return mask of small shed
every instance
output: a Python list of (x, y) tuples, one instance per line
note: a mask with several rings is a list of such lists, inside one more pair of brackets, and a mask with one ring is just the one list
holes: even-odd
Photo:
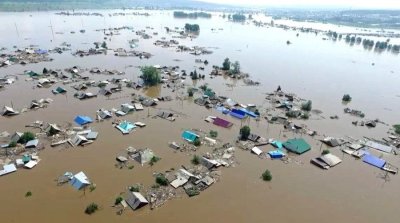
[(2, 115), (5, 116), (11, 116), (18, 115), (19, 113), (19, 112), (14, 110), (13, 108), (6, 106), (5, 105), (3, 111)]
[(282, 152), (282, 151), (278, 149), (278, 150), (269, 151), (268, 154), (270, 155), (271, 159), (279, 159), (283, 158), (286, 154)]
[(259, 156), (260, 155), (264, 152), (263, 151), (257, 147), (253, 147), (251, 150), (251, 152), (252, 152), (257, 155)]

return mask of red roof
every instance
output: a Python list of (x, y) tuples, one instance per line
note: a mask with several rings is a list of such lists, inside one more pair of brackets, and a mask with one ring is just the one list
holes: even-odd
[(218, 126), (225, 127), (223, 128), (228, 128), (232, 126), (234, 124), (228, 121), (217, 117), (218, 118), (214, 119), (213, 125), (214, 124)]

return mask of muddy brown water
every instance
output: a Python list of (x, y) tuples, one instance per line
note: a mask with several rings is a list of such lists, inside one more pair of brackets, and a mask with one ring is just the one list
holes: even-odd
[[(206, 116), (211, 115), (223, 117), (220, 113), (197, 106), (191, 100), (163, 102), (156, 107), (126, 116), (127, 121), (143, 121), (147, 126), (125, 136), (111, 126), (111, 121), (96, 122), (90, 126), (99, 133), (98, 139), (91, 145), (81, 148), (47, 147), (40, 154), (41, 162), (32, 170), (21, 169), (14, 173), (0, 178), (1, 203), (0, 208), (1, 222), (151, 222), (203, 222), (207, 219), (220, 222), (398, 222), (400, 193), (398, 189), (400, 181), (398, 175), (390, 175), (390, 182), (381, 179), (381, 171), (349, 156), (342, 154), (337, 147), (330, 151), (344, 160), (341, 164), (325, 172), (310, 164), (309, 160), (319, 155), (323, 146), (313, 138), (283, 131), (283, 126), (267, 124), (265, 120), (249, 122), (252, 131), (267, 138), (278, 138), (282, 140), (294, 137), (304, 137), (312, 146), (312, 150), (300, 156), (291, 155), (292, 162), (286, 164), (278, 160), (260, 159), (249, 152), (237, 149), (235, 154), (238, 164), (234, 167), (221, 169), (222, 175), (219, 181), (196, 197), (188, 199), (185, 195), (167, 202), (162, 208), (151, 210), (147, 207), (135, 212), (128, 209), (120, 217), (112, 206), (116, 197), (130, 185), (141, 183), (148, 187), (154, 184), (153, 173), (167, 170), (189, 164), (193, 153), (176, 152), (167, 147), (170, 141), (183, 142), (180, 136), (183, 130), (194, 128), (206, 131), (217, 129), (221, 142), (234, 142), (241, 125), (240, 121), (230, 117), (223, 116), (235, 124), (231, 129), (223, 129), (203, 121)], [(398, 96), (398, 56), (389, 54), (377, 54), (356, 48), (350, 48), (343, 43), (333, 43), (321, 40), (313, 35), (302, 34), (289, 49), (286, 45), (286, 39), (294, 37), (296, 33), (277, 29), (262, 29), (247, 25), (231, 24), (216, 18), (212, 20), (195, 20), (203, 27), (200, 36), (193, 40), (178, 40), (184, 44), (206, 46), (218, 46), (213, 55), (200, 56), (217, 65), (227, 56), (240, 61), (243, 69), (263, 84), (257, 87), (251, 87), (220, 77), (197, 82), (185, 81), (188, 85), (208, 83), (219, 94), (228, 96), (242, 103), (253, 103), (265, 107), (271, 106), (264, 100), (265, 93), (274, 90), (278, 85), (305, 98), (313, 99), (313, 106), (323, 111), (322, 117), (313, 117), (308, 121), (298, 121), (323, 134), (341, 137), (346, 135), (358, 138), (365, 136), (380, 138), (387, 136), (389, 126), (378, 124), (377, 128), (355, 127), (350, 122), (358, 119), (342, 113), (344, 107), (340, 102), (343, 93), (350, 93), (354, 100), (348, 106), (363, 110), (369, 119), (379, 118), (391, 125), (398, 121), (396, 112), (400, 107)], [(105, 18), (83, 17), (83, 27), (88, 31), (84, 34), (70, 34), (71, 29), (77, 31), (82, 27), (81, 17), (62, 17), (47, 13), (7, 13), (0, 15), (4, 19), (14, 19), (18, 25), (20, 37), (16, 36), (15, 27), (10, 23), (0, 27), (1, 32), (10, 34), (0, 36), (0, 46), (38, 44), (43, 47), (57, 46), (64, 41), (71, 42), (74, 48), (88, 48), (92, 42), (102, 40), (103, 34), (92, 31), (98, 28), (130, 25), (140, 28), (151, 26), (161, 34), (149, 40), (140, 40), (138, 49), (150, 52), (155, 55), (149, 61), (136, 58), (116, 58), (112, 54), (80, 58), (72, 57), (69, 52), (53, 56), (54, 62), (0, 68), (0, 75), (21, 73), (26, 70), (40, 71), (44, 68), (65, 68), (77, 65), (85, 68), (98, 67), (126, 71), (125, 77), (137, 80), (139, 72), (137, 68), (126, 68), (127, 64), (135, 66), (147, 64), (178, 65), (187, 70), (194, 70), (194, 56), (152, 46), (152, 42), (164, 36), (170, 38), (163, 30), (164, 26), (179, 26), (188, 21), (172, 19), (171, 13), (163, 11), (149, 17), (138, 16)], [(18, 81), (0, 92), (0, 106), (13, 104), (17, 110), (29, 104), (31, 100), (50, 97), (55, 100), (47, 108), (29, 112), (10, 118), (0, 117), (0, 131), (24, 131), (26, 124), (39, 120), (63, 124), (72, 123), (75, 116), (80, 114), (93, 116), (98, 108), (116, 108), (121, 104), (130, 101), (132, 92), (153, 96), (178, 95), (167, 88), (161, 87), (138, 91), (125, 88), (123, 92), (114, 94), (109, 101), (103, 96), (83, 101), (73, 98), (74, 91), (70, 85), (65, 86), (68, 91), (67, 95), (51, 95), (51, 88), (32, 88), (35, 82), (25, 81), (25, 76), (20, 76)], [(135, 163), (133, 170), (115, 168), (115, 157), (129, 146), (152, 149), (162, 159), (152, 167)], [(92, 192), (77, 191), (69, 185), (57, 186), (55, 179), (66, 171), (76, 172), (84, 171), (97, 188)], [(127, 39), (138, 38), (131, 31), (121, 31), (121, 35), (112, 37), (109, 47), (127, 47)], [(153, 117), (159, 109), (173, 110), (182, 113), (174, 123)], [(101, 206), (101, 210), (91, 216), (84, 214), (85, 206), (94, 201)], [(259, 178), (267, 167), (272, 173), (273, 181), (267, 184)], [(64, 31), (65, 35), (57, 35), (51, 43), (51, 32), (48, 27), (50, 18), (56, 31)], [(400, 167), (399, 157), (382, 153), (384, 159)], [(117, 76), (87, 75), (96, 80), (110, 79)], [(209, 31), (213, 27), (225, 27), (224, 31), (216, 33)], [(212, 149), (203, 146), (195, 153), (202, 154)], [(340, 120), (330, 120), (329, 115), (339, 114)], [(26, 191), (32, 191), (33, 196), (24, 198)], [(263, 146), (262, 151), (269, 151), (273, 147)], [(208, 74), (211, 69), (210, 64), (203, 73)], [(236, 84), (233, 88), (227, 87), (225, 83)], [(90, 92), (97, 93), (97, 88), (89, 88)], [(172, 60), (181, 59), (181, 63)]]

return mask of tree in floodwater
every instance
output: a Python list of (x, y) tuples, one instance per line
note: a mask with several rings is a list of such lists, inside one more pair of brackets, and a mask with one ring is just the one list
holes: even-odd
[(230, 67), (231, 63), (229, 59), (230, 58), (226, 58), (223, 63), (222, 68), (224, 70), (230, 70)]
[(141, 68), (142, 75), (142, 79), (143, 79), (145, 85), (152, 86), (156, 85), (161, 82), (161, 77), (159, 71), (154, 67), (150, 66), (146, 66)]

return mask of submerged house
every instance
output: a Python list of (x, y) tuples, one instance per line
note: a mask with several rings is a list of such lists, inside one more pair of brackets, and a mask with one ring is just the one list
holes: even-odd
[(310, 150), (311, 148), (311, 146), (302, 138), (296, 138), (294, 139), (290, 139), (283, 143), (284, 148), (291, 152), (298, 154), (302, 154)]
[(1, 176), (17, 171), (17, 169), (15, 165), (13, 164), (7, 164), (9, 165), (4, 165), (2, 170), (0, 170), (0, 176)]
[(199, 136), (193, 132), (189, 131), (184, 131), (182, 134), (182, 138), (189, 142), (194, 142), (197, 138), (198, 140)]
[(62, 130), (55, 124), (48, 124), (48, 125), (45, 130), (45, 132), (46, 132), (48, 136), (52, 136), (61, 132)]
[(378, 150), (384, 152), (388, 153), (392, 153), (393, 152), (393, 148), (390, 146), (385, 145), (372, 141), (367, 141), (365, 144), (365, 146)]
[(229, 128), (234, 124), (230, 122), (221, 118), (216, 117), (213, 122), (213, 124), (218, 126), (226, 128)]
[(331, 167), (333, 167), (342, 162), (342, 160), (338, 157), (334, 155), (329, 153), (316, 158), (310, 160), (311, 163), (323, 169), (328, 169)]
[(176, 189), (177, 188), (186, 184), (188, 181), (192, 181), (193, 182), (198, 180), (198, 178), (196, 177), (191, 173), (184, 169), (179, 169), (176, 173), (176, 179), (172, 180), (170, 184), (170, 185)]
[(112, 117), (112, 116), (111, 112), (110, 112), (106, 110), (101, 110), (103, 109), (100, 110), (97, 112), (99, 119), (107, 119)]
[(147, 148), (143, 150), (140, 150), (132, 155), (131, 157), (138, 162), (143, 165), (144, 164), (151, 161), (151, 159), (155, 156), (152, 150), (148, 148)]
[(137, 127), (132, 123), (125, 120), (125, 121), (122, 122), (118, 125), (116, 125), (116, 128), (122, 132), (124, 134), (128, 134), (135, 128)]
[(286, 154), (282, 151), (279, 149), (271, 151), (268, 152), (269, 156), (270, 154), (271, 159), (280, 159), (286, 156)]
[(13, 108), (6, 106), (4, 106), (2, 114), (2, 116), (11, 116), (18, 115), (19, 113), (19, 112), (14, 110)]
[(138, 110), (143, 110), (144, 109), (142, 104), (138, 103), (136, 103), (134, 104), (135, 110), (140, 111)]
[(232, 109), (229, 114), (234, 117), (240, 119), (242, 119), (246, 117), (246, 113), (243, 111), (239, 109)]
[(364, 162), (371, 165), (381, 169), (385, 166), (386, 162), (386, 161), (380, 158), (370, 154), (365, 154), (367, 155), (364, 155), (362, 159), (363, 161)]
[(77, 97), (78, 99), (83, 100), (93, 98), (98, 96), (94, 94), (89, 92), (83, 92), (77, 95)]
[(77, 124), (83, 126), (81, 125), (85, 125), (93, 122), (93, 120), (88, 116), (83, 116), (79, 115), (75, 117), (74, 122), (77, 123)]
[(80, 173), (75, 174), (71, 180), (70, 182), (73, 187), (78, 190), (80, 190), (91, 184), (88, 178), (83, 172), (78, 172)]
[(127, 103), (123, 104), (121, 106), (121, 111), (125, 113), (125, 114), (135, 111), (135, 107), (134, 106)]
[(81, 135), (77, 135), (70, 141), (70, 145), (71, 144), (74, 146), (85, 145), (85, 144), (90, 142), (87, 138)]
[(62, 94), (67, 92), (64, 88), (60, 87), (56, 87), (58, 88), (52, 90), (52, 93), (55, 94)]
[(39, 144), (39, 140), (38, 139), (34, 139), (29, 141), (28, 141), (25, 146), (25, 148), (37, 148), (38, 144)]
[(141, 194), (138, 192), (130, 192), (129, 190), (128, 195), (128, 199), (127, 197), (126, 201), (130, 207), (134, 210), (138, 209), (148, 204), (149, 203), (145, 197)]
[(99, 90), (99, 94), (106, 96), (110, 96), (114, 93), (111, 92), (113, 91), (103, 88)]
[(336, 139), (332, 137), (327, 137), (323, 139), (322, 142), (328, 145), (328, 146), (335, 147), (340, 145), (340, 142)]
[(18, 142), (21, 137), (23, 134), (22, 132), (16, 132), (11, 136), (11, 140), (9, 141), (14, 142)]
[(175, 121), (175, 118), (173, 113), (164, 111), (160, 111), (157, 115), (158, 117), (171, 121)]

